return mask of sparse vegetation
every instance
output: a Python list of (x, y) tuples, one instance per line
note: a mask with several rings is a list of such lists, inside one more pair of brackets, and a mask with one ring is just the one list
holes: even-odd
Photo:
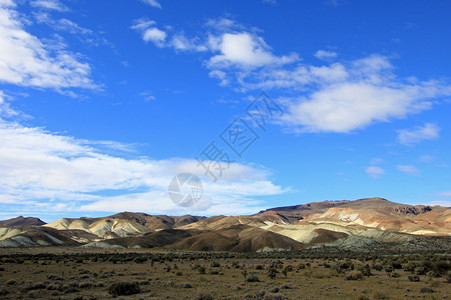
[(449, 265), (451, 255), (431, 252), (409, 253), (335, 251), (329, 248), (291, 252), (245, 253), (162, 251), (149, 252), (148, 250), (126, 251), (92, 251), (79, 253), (71, 252), (66, 248), (42, 248), (41, 252), (28, 249), (13, 254), (5, 251), (0, 256), (1, 274), (0, 287), (1, 299), (39, 298), (54, 299), (62, 298), (75, 299), (102, 299), (114, 297), (125, 297), (136, 293), (138, 298), (179, 299), (181, 294), (189, 299), (221, 299), (231, 296), (242, 299), (295, 299), (301, 294), (307, 299), (390, 299), (434, 297), (438, 299), (444, 297), (451, 297), (449, 290)]
[(123, 296), (137, 294), (141, 292), (141, 290), (139, 286), (136, 282), (128, 282), (124, 281), (126, 282), (120, 282), (114, 283), (109, 287), (108, 292), (110, 294), (114, 296)]

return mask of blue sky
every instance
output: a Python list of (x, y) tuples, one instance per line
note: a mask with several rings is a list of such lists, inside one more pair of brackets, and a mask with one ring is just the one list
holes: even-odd
[[(306, 1), (189, 1), (142, 0), (116, 1), (0, 0), (0, 219), (29, 214), (50, 221), (66, 216), (98, 216), (121, 211), (142, 211), (153, 214), (181, 215), (250, 214), (265, 208), (326, 200), (354, 199), (379, 196), (396, 202), (450, 205), (451, 101), (451, 42), (451, 4), (446, 1), (361, 1), (342, 0)], [(179, 173), (195, 173), (203, 183), (203, 196), (194, 206), (182, 207), (169, 200), (167, 189), (170, 181)], [(220, 136), (237, 119), (258, 137), (240, 156), (236, 155)], [(246, 112), (248, 106), (263, 99), (258, 97), (264, 91), (283, 112), (268, 119), (263, 131)], [(214, 178), (199, 165), (196, 158), (213, 165), (202, 154), (212, 142), (229, 159), (215, 162), (225, 169)]]

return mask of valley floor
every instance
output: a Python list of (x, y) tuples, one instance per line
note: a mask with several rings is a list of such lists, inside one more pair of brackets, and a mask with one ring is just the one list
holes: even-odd
[(98, 250), (55, 247), (0, 250), (0, 299), (106, 299), (116, 297), (120, 299), (340, 299), (406, 299), (410, 298), (439, 299), (451, 297), (451, 253), (393, 253), (369, 252), (365, 253), (323, 250), (264, 254), (246, 253), (194, 252), (159, 250)]

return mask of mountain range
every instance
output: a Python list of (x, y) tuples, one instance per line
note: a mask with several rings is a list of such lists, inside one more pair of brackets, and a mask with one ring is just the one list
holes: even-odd
[(374, 249), (419, 250), (451, 249), (451, 208), (438, 206), (412, 205), (396, 203), (380, 198), (368, 198), (352, 201), (347, 200), (315, 202), (301, 205), (271, 208), (252, 215), (244, 216), (218, 216), (204, 217), (187, 215), (182, 216), (151, 215), (144, 213), (124, 212), (109, 216), (96, 218), (63, 218), (48, 224), (37, 218), (22, 216), (0, 222), (0, 247), (64, 246), (109, 249), (163, 248), (198, 251), (225, 251), (246, 252), (293, 251), (310, 248), (331, 247), (346, 249)]

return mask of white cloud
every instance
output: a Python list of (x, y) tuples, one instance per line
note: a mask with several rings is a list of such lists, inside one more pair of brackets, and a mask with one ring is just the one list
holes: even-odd
[(142, 37), (143, 39), (146, 43), (150, 41), (154, 43), (156, 46), (160, 47), (164, 47), (167, 35), (167, 33), (166, 32), (155, 27), (152, 26), (155, 25), (155, 22), (144, 18), (145, 19), (139, 19), (134, 21), (134, 25), (130, 27), (136, 30), (142, 32)]
[(451, 201), (433, 201), (425, 203), (423, 205), (435, 206), (437, 205), (439, 206), (451, 208)]
[(4, 92), (0, 90), (0, 123), (2, 120), (2, 118), (7, 118), (14, 117), (20, 115), (21, 115), (21, 113), (16, 111), (10, 107), (9, 103), (6, 100), (8, 97)]
[(145, 91), (140, 93), (140, 96), (142, 96), (146, 102), (155, 100), (156, 99), (153, 95), (151, 91)]
[(210, 36), (209, 44), (214, 51), (218, 51), (221, 53), (210, 58), (209, 63), (210, 67), (227, 67), (232, 65), (243, 67), (257, 67), (266, 65), (290, 63), (299, 59), (295, 54), (284, 56), (279, 57), (274, 55), (270, 52), (269, 46), (260, 37), (254, 36), (246, 32), (240, 33), (226, 33), (219, 37)]
[(373, 165), (381, 164), (383, 161), (383, 159), (381, 158), (373, 158), (370, 160), (370, 164)]
[(2, 5), (0, 9), (0, 52), (0, 82), (4, 82), (18, 85), (35, 87), (52, 88), (59, 89), (72, 87), (89, 88), (97, 88), (90, 78), (91, 70), (89, 64), (80, 62), (76, 54), (60, 49), (51, 51), (36, 37), (25, 31), (19, 17), (17, 12), (9, 7)]
[(329, 59), (337, 57), (337, 53), (332, 51), (323, 50), (319, 50), (313, 55), (317, 58), (322, 60), (325, 59)]
[(436, 193), (437, 196), (441, 198), (451, 198), (451, 191), (442, 191), (444, 192), (440, 192)]
[(384, 168), (383, 170), (382, 168), (375, 166), (368, 166), (365, 170), (366, 174), (370, 176), (371, 177), (375, 178), (379, 178), (385, 174)]
[(0, 0), (0, 7), (12, 7), (16, 6), (13, 0)]
[(206, 46), (199, 42), (197, 38), (192, 39), (188, 39), (184, 34), (180, 33), (173, 36), (168, 46), (172, 46), (175, 50), (185, 51), (189, 51), (202, 52), (209, 50)]
[[(133, 21), (135, 22), (131, 28), (142, 32), (144, 42), (152, 41), (159, 47), (170, 47), (177, 51), (209, 52), (213, 55), (209, 59), (207, 64), (210, 69), (217, 70), (233, 67), (244, 68), (244, 69), (268, 66), (281, 65), (291, 63), (299, 59), (297, 55), (293, 53), (285, 56), (277, 56), (272, 53), (270, 48), (261, 37), (253, 33), (246, 31), (244, 27), (237, 24), (232, 20), (225, 18), (207, 20), (206, 27), (213, 29), (214, 33), (210, 32), (201, 37), (196, 36), (191, 38), (186, 37), (183, 33), (176, 33), (168, 38), (168, 33), (155, 27), (155, 22), (144, 18)], [(237, 30), (241, 30), (241, 32), (234, 32)]]
[(439, 136), (440, 128), (435, 124), (431, 123), (427, 123), (423, 126), (417, 126), (412, 129), (405, 129), (397, 131), (398, 135), (398, 141), (402, 144), (409, 145), (421, 142), (421, 141), (437, 139)]
[(225, 86), (229, 84), (229, 78), (228, 80), (227, 75), (224, 71), (218, 70), (213, 70), (209, 72), (209, 76), (213, 78), (216, 78), (220, 80), (220, 84), (221, 86)]
[(430, 163), (434, 161), (435, 161), (436, 158), (434, 156), (428, 155), (423, 155), (419, 157), (419, 161), (423, 163)]
[[(0, 121), (0, 168), (2, 172), (0, 179), (0, 202), (7, 203), (9, 208), (17, 210), (38, 211), (45, 210), (49, 212), (59, 210), (68, 211), (87, 210), (115, 211), (119, 210), (140, 211), (146, 209), (152, 213), (188, 213), (190, 209), (194, 211), (217, 212), (222, 211), (237, 214), (250, 210), (259, 203), (254, 197), (279, 194), (283, 192), (280, 186), (276, 186), (267, 179), (270, 175), (267, 171), (236, 163), (232, 163), (218, 182), (212, 182), (204, 175), (204, 171), (195, 159), (178, 159), (154, 160), (146, 158), (128, 159), (108, 154), (99, 147), (130, 150), (125, 146), (117, 143), (97, 141), (92, 142), (61, 135), (57, 135), (39, 128), (24, 127), (17, 124)], [(173, 203), (166, 195), (169, 182), (177, 174), (183, 172), (197, 173), (203, 182), (205, 198), (201, 203), (202, 207), (182, 208)]]
[(54, 25), (54, 28), (58, 30), (65, 31), (66, 31), (73, 34), (81, 34), (83, 35), (88, 34), (92, 34), (91, 30), (80, 26), (72, 21), (63, 18), (56, 21)]
[(150, 29), (146, 29), (143, 34), (143, 40), (146, 42), (152, 41), (154, 44), (160, 47), (162, 47), (166, 38), (167, 35), (166, 32), (161, 30), (157, 28), (148, 28)]
[[(451, 85), (436, 81), (420, 81), (411, 76), (407, 79), (397, 77), (394, 72), (394, 68), (388, 57), (376, 54), (356, 60), (338, 62), (317, 66), (299, 62), (299, 56), (294, 53), (282, 56), (275, 55), (272, 50), (258, 34), (259, 30), (254, 28), (246, 28), (227, 18), (207, 20), (206, 26), (212, 30), (202, 37), (187, 38), (183, 35), (170, 37), (156, 30), (152, 31), (152, 37), (159, 47), (163, 46), (185, 51), (204, 52), (207, 56), (205, 64), (209, 70), (209, 76), (218, 79), (220, 85), (237, 85), (241, 91), (254, 90), (287, 89), (291, 94), (298, 93), (298, 97), (278, 99), (286, 105), (286, 112), (279, 122), (295, 132), (333, 132), (348, 133), (375, 124), (404, 118), (431, 108), (434, 100), (440, 97), (451, 95)], [(320, 50), (315, 53), (318, 58), (335, 57), (335, 52)]]
[(135, 24), (131, 26), (132, 29), (144, 31), (145, 30), (156, 23), (155, 21), (144, 18), (140, 18), (142, 19), (138, 19), (133, 22)]
[(69, 10), (67, 6), (61, 3), (60, 1), (56, 0), (35, 0), (30, 2), (31, 6), (43, 9), (50, 10), (54, 10), (62, 12), (63, 11), (67, 11)]
[(418, 176), (420, 175), (420, 171), (415, 166), (411, 165), (398, 165), (397, 168), (400, 171), (405, 173), (409, 175)]
[(160, 8), (160, 9), (162, 8), (159, 2), (155, 0), (141, 0), (142, 2), (147, 4), (151, 6), (156, 8)]
[(451, 94), (451, 87), (434, 82), (401, 83), (391, 72), (392, 67), (387, 58), (378, 56), (370, 56), (370, 57), (352, 62), (346, 65), (339, 64), (335, 69), (341, 69), (340, 73), (330, 67), (324, 70), (322, 77), (328, 79), (321, 81), (317, 79), (318, 75), (304, 67), (303, 72), (291, 73), (272, 73), (272, 77), (281, 76), (280, 80), (269, 84), (273, 86), (282, 85), (286, 87), (293, 86), (295, 81), (306, 88), (305, 96), (290, 100), (288, 104), (288, 113), (283, 116), (284, 123), (299, 132), (348, 132), (365, 127), (378, 122), (387, 122), (393, 119), (404, 118), (410, 114), (418, 113), (431, 107), (431, 99), (441, 96)]
[(244, 27), (238, 24), (233, 20), (228, 18), (218, 18), (214, 19), (210, 19), (206, 21), (206, 26), (214, 29), (219, 32), (223, 33), (228, 32), (235, 30), (242, 30), (245, 28)]

